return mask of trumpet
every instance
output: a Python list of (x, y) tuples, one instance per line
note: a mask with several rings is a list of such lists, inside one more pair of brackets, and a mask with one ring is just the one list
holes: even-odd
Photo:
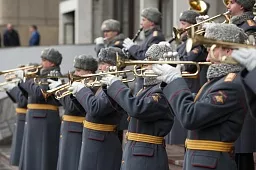
[[(103, 85), (100, 80), (99, 77), (110, 74), (113, 75), (122, 75), (122, 74), (126, 75), (126, 73), (131, 73), (135, 72), (133, 70), (129, 70), (117, 71), (116, 67), (112, 66), (114, 67), (109, 68), (109, 71), (105, 72), (98, 73), (94, 74), (89, 74), (81, 76), (69, 76), (69, 82), (53, 89), (49, 90), (48, 90), (45, 92), (44, 92), (46, 96), (50, 96), (50, 95), (54, 94), (56, 99), (59, 99), (71, 94), (71, 93), (68, 89), (74, 81), (75, 82), (82, 82), (87, 87), (91, 87), (89, 88), (95, 87), (99, 87)], [(131, 82), (135, 80), (135, 77), (131, 78), (133, 79), (128, 79), (124, 77), (121, 81), (125, 83)]]
[(27, 72), (32, 70), (36, 70), (32, 72), (38, 72), (39, 69), (43, 67), (41, 65), (39, 66), (25, 66), (18, 68), (8, 70), (0, 71), (0, 75), (12, 73), (16, 71), (21, 71), (19, 70), (27, 71)]
[(190, 52), (193, 46), (197, 44), (199, 44), (210, 45), (210, 46), (215, 44), (216, 45), (226, 48), (236, 49), (241, 48), (256, 48), (256, 46), (254, 45), (244, 44), (228, 42), (217, 40), (206, 38), (202, 36), (198, 35), (194, 35), (193, 37), (187, 40), (186, 47), (186, 51), (189, 52)]
[[(202, 36), (198, 35), (193, 35), (193, 37), (187, 40), (186, 47), (186, 51), (189, 52), (190, 52), (193, 46), (197, 44), (203, 44), (209, 46), (211, 46), (210, 50), (211, 56), (215, 56), (213, 54), (213, 50), (218, 46), (226, 48), (234, 49), (243, 48), (256, 48), (256, 46), (255, 45), (245, 44), (236, 43), (228, 42), (217, 40), (206, 38)], [(232, 57), (222, 56), (220, 62), (230, 64), (238, 64)]]
[[(116, 58), (117, 56), (116, 62), (117, 60), (117, 67), (124, 67), (130, 65), (134, 65), (134, 75), (138, 77), (155, 77), (159, 75), (152, 74), (152, 72), (145, 71), (145, 69), (135, 69), (138, 67), (142, 67), (146, 65), (159, 64), (171, 64), (175, 65), (179, 64), (186, 65), (195, 65), (197, 69), (197, 71), (193, 73), (183, 72), (182, 73), (182, 77), (193, 78), (197, 76), (199, 74), (200, 70), (200, 65), (211, 65), (211, 62), (202, 62), (184, 61), (172, 61), (168, 60), (164, 61), (154, 61), (136, 60), (131, 60), (121, 59), (117, 54)], [(139, 74), (138, 72), (139, 70)]]
[[(178, 29), (174, 27), (173, 28), (173, 38), (168, 42), (170, 43), (174, 40), (179, 41), (181, 37), (181, 36), (184, 32), (189, 31), (198, 27), (205, 23), (214, 21), (215, 20), (221, 17), (224, 17), (225, 19), (223, 23), (229, 23), (230, 21), (230, 15), (229, 17), (230, 11), (227, 11), (227, 12), (217, 15), (202, 21), (196, 24), (190, 26), (184, 29)], [(203, 13), (208, 10), (208, 7), (206, 3), (202, 0), (189, 0), (190, 9), (191, 9), (198, 12), (199, 13)], [(203, 33), (204, 33), (204, 29), (198, 29), (196, 33), (200, 35)], [(226, 6), (229, 4), (230, 0), (223, 0), (223, 4)]]
[[(224, 23), (228, 23), (230, 20), (229, 16), (228, 16), (230, 12), (231, 11), (228, 11), (222, 14), (217, 15), (213, 17), (207, 19), (196, 24), (190, 26), (184, 29), (178, 29), (174, 27), (173, 28), (174, 39), (179, 39), (181, 38), (181, 34), (182, 34), (187, 31), (191, 31), (189, 30), (194, 29), (199, 26), (205, 23), (210, 22), (216, 19), (224, 16), (226, 18), (224, 22)], [(205, 31), (199, 30), (198, 29), (197, 34), (200, 34)]]
[(0, 88), (3, 86), (7, 85), (9, 83), (17, 83), (21, 80), (19, 79), (12, 79), (14, 80), (7, 81), (0, 83)]
[[(95, 78), (96, 81), (98, 76), (99, 77), (111, 74), (112, 75), (116, 75), (118, 76), (122, 74), (132, 73), (135, 71), (131, 70), (119, 70), (118, 72), (117, 67), (113, 66), (111, 67), (110, 67), (108, 71), (104, 72), (97, 73), (93, 74), (89, 74), (81, 76), (79, 76), (71, 77), (70, 81), (71, 83), (75, 81), (80, 81), (85, 79), (94, 78)], [(129, 79), (131, 80), (125, 79), (124, 78), (123, 82), (130, 82), (134, 81), (135, 77), (134, 79)]]

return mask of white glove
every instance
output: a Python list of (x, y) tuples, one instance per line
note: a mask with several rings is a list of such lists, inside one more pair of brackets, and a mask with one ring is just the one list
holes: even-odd
[(48, 76), (56, 77), (60, 75), (59, 71), (53, 70), (49, 72), (51, 73), (48, 74)]
[(59, 86), (62, 85), (62, 82), (59, 78), (58, 81), (55, 81), (51, 79), (47, 79), (48, 84), (49, 82), (49, 87), (50, 89), (54, 89)]
[(24, 74), (25, 74), (23, 70), (19, 70), (14, 72), (16, 76), (17, 79), (23, 80), (24, 78)]
[(123, 47), (127, 49), (128, 50), (134, 45), (136, 44), (129, 38), (126, 38), (123, 42)]
[(237, 50), (234, 50), (231, 55), (232, 57), (233, 58), (243, 66), (247, 68), (248, 71), (252, 71), (256, 66), (256, 49), (250, 48), (251, 49), (241, 48)]
[(106, 84), (109, 88), (110, 85), (116, 81), (121, 80), (122, 80), (122, 77), (121, 76), (117, 77), (113, 75), (107, 74), (109, 75), (107, 75), (103, 77), (102, 78), (100, 81), (101, 83)]
[(0, 91), (4, 92), (2, 91), (8, 91), (12, 90), (16, 85), (17, 87), (17, 85), (19, 81), (15, 82), (11, 81), (12, 82), (6, 82), (8, 83), (0, 87)]
[(152, 65), (152, 70), (158, 75), (157, 79), (164, 82), (169, 83), (178, 78), (182, 77), (181, 74), (181, 67), (182, 66), (178, 65), (175, 67), (173, 67), (167, 64), (159, 65), (161, 64), (156, 64)]
[(73, 92), (71, 93), (75, 96), (81, 89), (85, 87), (85, 84), (80, 82), (73, 82), (71, 86), (71, 88), (70, 86), (68, 90), (71, 92)]
[(100, 44), (104, 44), (104, 38), (103, 37), (99, 37), (94, 40), (94, 41), (97, 45)]

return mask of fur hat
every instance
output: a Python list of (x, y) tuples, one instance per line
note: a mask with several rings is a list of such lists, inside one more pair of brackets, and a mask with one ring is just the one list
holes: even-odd
[(115, 31), (120, 32), (120, 22), (116, 20), (112, 19), (107, 19), (109, 20), (105, 20), (102, 24), (101, 29), (103, 32), (106, 31)]
[(254, 3), (255, 5), (255, 0), (236, 0), (236, 3), (240, 4), (244, 9), (246, 11), (252, 11), (253, 9)]
[(195, 24), (197, 23), (196, 18), (200, 16), (200, 14), (192, 10), (186, 10), (188, 11), (183, 11), (185, 12), (181, 13), (180, 17), (180, 21), (184, 21), (189, 23), (190, 24)]
[(156, 8), (146, 8), (142, 10), (141, 15), (142, 17), (146, 18), (150, 21), (155, 23), (157, 25), (161, 23), (161, 20), (162, 16), (158, 9)]
[(172, 51), (172, 49), (169, 43), (165, 42), (167, 43), (160, 42), (159, 44), (154, 44), (149, 47), (145, 54), (145, 56), (146, 58), (151, 60), (153, 61), (157, 61), (162, 58), (163, 58), (164, 54), (168, 53), (168, 52)]
[(239, 43), (243, 43), (246, 41), (247, 37), (243, 30), (236, 26), (237, 25), (231, 24), (211, 23), (204, 25), (205, 29), (206, 28), (204, 37), (211, 39), (224, 41), (228, 42)]
[(80, 69), (93, 72), (96, 72), (98, 68), (98, 65), (97, 60), (93, 57), (89, 55), (88, 56), (83, 54), (83, 55), (76, 56), (74, 59), (74, 67)]
[(99, 53), (98, 56), (98, 62), (101, 63), (107, 63), (113, 66), (117, 65), (116, 64), (116, 53), (118, 53), (119, 57), (124, 58), (125, 58), (125, 56), (121, 49), (116, 47), (109, 47), (105, 48), (102, 48)]
[(41, 53), (41, 58), (44, 59), (45, 59), (53, 63), (57, 66), (59, 66), (61, 64), (62, 60), (62, 55), (63, 54), (59, 53), (59, 51), (53, 48), (48, 48), (44, 49)]

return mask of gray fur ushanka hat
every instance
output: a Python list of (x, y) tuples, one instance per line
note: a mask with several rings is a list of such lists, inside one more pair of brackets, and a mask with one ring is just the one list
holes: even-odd
[(118, 53), (119, 57), (124, 58), (125, 58), (125, 56), (121, 49), (116, 47), (109, 47), (105, 48), (102, 48), (99, 53), (98, 56), (98, 62), (101, 63), (107, 63), (113, 66), (117, 65), (116, 64), (116, 53)]
[(169, 43), (161, 43), (161, 42), (158, 44), (154, 44), (149, 47), (145, 54), (145, 56), (146, 58), (151, 60), (153, 61), (157, 61), (162, 58), (164, 54), (169, 52), (173, 50), (172, 49)]
[(246, 41), (247, 37), (243, 30), (233, 24), (227, 24), (213, 23), (209, 23), (211, 24), (206, 24), (204, 27), (206, 28), (204, 37), (211, 39), (224, 41), (228, 42), (239, 43), (243, 43)]
[(62, 60), (62, 55), (63, 54), (59, 53), (59, 51), (53, 48), (48, 48), (44, 49), (41, 53), (41, 58), (44, 59), (45, 59), (53, 63), (58, 66), (61, 64)]
[(199, 15), (200, 17), (200, 14), (192, 10), (186, 10), (188, 11), (183, 11), (185, 12), (181, 13), (180, 17), (180, 21), (184, 21), (189, 23), (191, 24), (195, 24), (197, 23), (196, 19)]
[(113, 31), (120, 32), (120, 22), (116, 20), (112, 19), (108, 19), (108, 20), (103, 21), (101, 28), (101, 29), (103, 32), (106, 31)]
[(141, 15), (142, 17), (146, 18), (150, 21), (155, 23), (157, 25), (161, 23), (161, 20), (162, 16), (158, 9), (156, 8), (146, 8), (142, 10)]
[(246, 11), (252, 11), (253, 9), (254, 3), (255, 5), (255, 0), (236, 0), (236, 3), (240, 4), (245, 10)]
[(83, 54), (83, 55), (76, 56), (74, 59), (74, 67), (78, 69), (86, 70), (87, 71), (96, 72), (98, 68), (98, 64), (96, 59), (93, 57), (89, 55), (88, 56)]

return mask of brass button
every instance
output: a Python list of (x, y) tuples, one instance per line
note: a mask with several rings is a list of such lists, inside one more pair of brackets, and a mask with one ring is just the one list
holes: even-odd
[(124, 162), (126, 161), (122, 160), (122, 164), (126, 163)]

